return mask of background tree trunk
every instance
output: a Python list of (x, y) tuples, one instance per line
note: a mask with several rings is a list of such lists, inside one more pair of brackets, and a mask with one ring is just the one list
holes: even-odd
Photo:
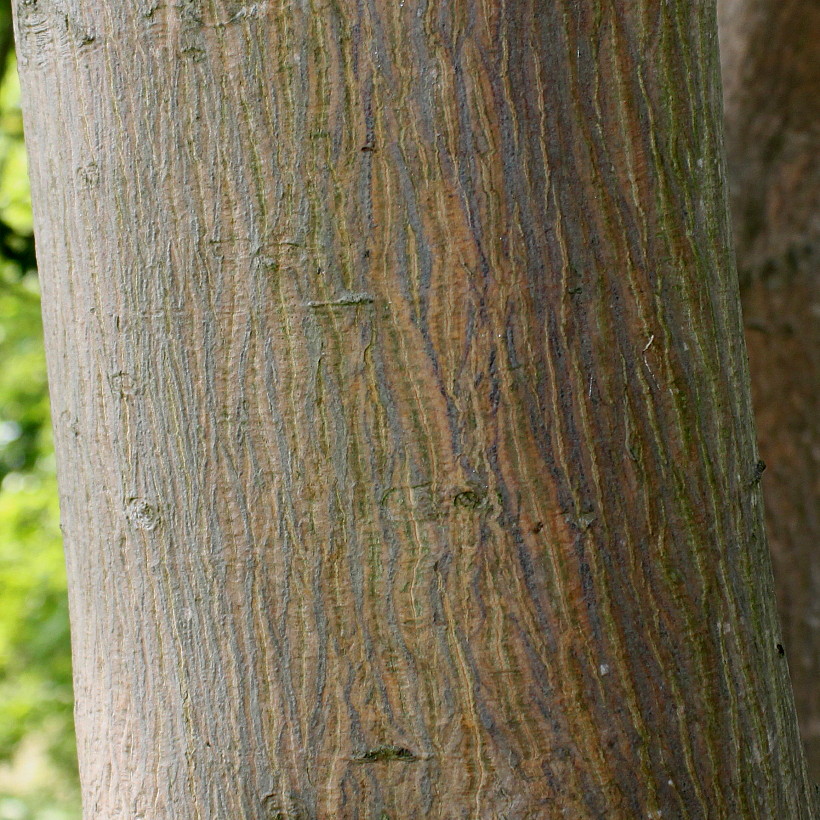
[(820, 6), (816, 2), (771, 0), (722, 0), (719, 4), (728, 158), (732, 208), (761, 455), (769, 469), (763, 482), (768, 536), (773, 556), (779, 610), (802, 734), (813, 779), (820, 781), (820, 456), (820, 290), (818, 286), (818, 251), (820, 240)]
[(79, 749), (88, 818), (275, 818), (810, 817), (808, 787), (774, 608), (725, 193), (716, 22), (712, 3), (370, 2), (286, 3), (20, 0), (16, 10), (43, 286), (72, 608)]

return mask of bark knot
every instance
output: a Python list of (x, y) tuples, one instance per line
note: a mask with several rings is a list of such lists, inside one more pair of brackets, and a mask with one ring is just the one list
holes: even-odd
[(475, 510), (483, 506), (486, 502), (486, 495), (482, 493), (471, 490), (465, 490), (455, 495), (453, 502), (455, 506), (465, 509)]
[(127, 501), (126, 510), (126, 517), (135, 528), (150, 532), (155, 530), (160, 522), (159, 511), (147, 501), (141, 498), (132, 498)]

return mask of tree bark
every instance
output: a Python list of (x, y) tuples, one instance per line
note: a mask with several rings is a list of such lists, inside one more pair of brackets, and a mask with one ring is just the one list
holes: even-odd
[(463, 818), (810, 817), (808, 786), (774, 606), (725, 189), (715, 11), (712, 2), (451, 2), (332, 0), (326, 3), (18, 0), (17, 15), (70, 583), (80, 763), (87, 818)]
[(719, 7), (729, 176), (734, 227), (761, 456), (769, 468), (763, 483), (768, 537), (773, 557), (780, 618), (796, 696), (797, 711), (812, 777), (820, 782), (820, 508), (820, 393), (820, 291), (818, 284), (820, 229), (820, 8), (817, 3), (774, 0), (721, 0)]

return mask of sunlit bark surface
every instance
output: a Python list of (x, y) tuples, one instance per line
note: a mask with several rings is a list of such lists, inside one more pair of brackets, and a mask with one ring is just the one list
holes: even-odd
[(363, 818), (809, 818), (808, 791), (771, 588), (736, 280), (728, 229), (714, 7), (688, 0), (611, 2), (218, 2), (20, 0), (17, 13), (71, 592), (79, 742), (86, 818)]

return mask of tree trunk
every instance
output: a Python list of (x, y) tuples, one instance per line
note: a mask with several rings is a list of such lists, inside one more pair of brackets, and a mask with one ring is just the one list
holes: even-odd
[(287, 3), (18, 0), (17, 13), (71, 594), (79, 749), (87, 818), (239, 818), (809, 818), (809, 792), (773, 601), (726, 199), (715, 13), (711, 2), (370, 2)]
[(768, 536), (772, 552), (784, 645), (788, 651), (800, 725), (812, 776), (820, 782), (820, 524), (820, 407), (817, 388), (820, 381), (820, 296), (818, 277), (820, 232), (820, 6), (816, 2), (772, 0), (721, 0), (719, 8), (731, 198), (761, 456), (770, 469), (763, 482)]

